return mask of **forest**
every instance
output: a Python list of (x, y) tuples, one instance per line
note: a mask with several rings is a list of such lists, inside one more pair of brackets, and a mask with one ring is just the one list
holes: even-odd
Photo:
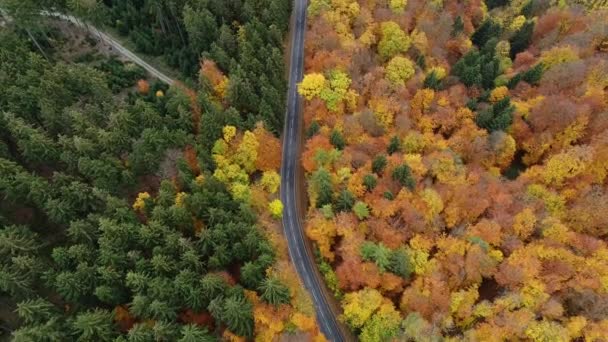
[[(278, 195), (281, 146), (276, 134), (282, 126), (285, 88), (283, 52), (291, 5), (289, 1), (62, 1), (2, 0), (3, 18), (0, 27), (0, 81), (4, 85), (0, 102), (0, 340), (25, 341), (270, 341), (284, 335), (300, 336), (308, 340), (323, 341), (308, 294), (304, 291), (289, 260), (281, 228), (282, 204)], [(163, 56), (169, 65), (183, 72), (183, 80), (170, 87), (148, 77), (143, 69), (112, 54), (108, 46), (77, 26), (61, 22), (43, 13), (67, 13), (98, 27), (114, 27), (145, 54)]]
[(297, 90), (304, 99), (305, 144), (301, 162), (305, 171), (309, 203), (306, 216), (306, 233), (316, 246), (319, 268), (343, 310), (342, 319), (363, 341), (604, 341), (608, 335), (608, 74), (608, 4), (604, 1), (496, 0), (311, 0), (308, 9), (308, 28), (305, 45), (305, 75)]

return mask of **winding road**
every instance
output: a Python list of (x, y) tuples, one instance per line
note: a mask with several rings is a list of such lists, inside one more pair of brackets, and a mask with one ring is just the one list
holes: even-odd
[[(303, 78), (304, 46), (304, 39), (306, 28), (306, 18), (307, 0), (294, 0), (294, 12), (291, 33), (291, 41), (289, 81), (285, 122), (283, 137), (283, 150), (281, 172), (281, 198), (285, 206), (283, 218), (284, 233), (287, 239), (290, 257), (305, 287), (309, 292), (313, 300), (317, 316), (317, 320), (321, 330), (329, 341), (335, 342), (350, 341), (354, 339), (346, 327), (338, 321), (339, 310), (333, 301), (333, 296), (326, 288), (316, 264), (312, 250), (304, 234), (300, 209), (302, 205), (299, 194), (303, 186), (301, 180), (303, 176), (299, 161), (302, 136), (302, 120), (300, 114), (301, 100), (297, 92), (297, 84)], [(92, 26), (86, 24), (72, 16), (59, 13), (45, 12), (44, 15), (56, 17), (71, 22), (76, 25), (85, 28), (105, 42), (111, 45), (115, 52), (141, 66), (153, 76), (170, 85), (175, 81), (149, 64), (126, 48), (114, 38)]]
[(163, 82), (172, 85), (175, 81), (160, 71), (149, 64), (132, 52), (126, 48), (114, 38), (91, 25), (87, 24), (73, 16), (60, 13), (43, 11), (41, 14), (46, 16), (55, 17), (62, 20), (70, 22), (77, 26), (87, 29), (91, 33), (102, 41), (112, 46), (114, 53), (118, 54), (122, 56), (145, 69), (149, 73)]
[(286, 115), (283, 136), (283, 148), (281, 172), (281, 198), (284, 205), (283, 226), (288, 245), (290, 257), (305, 287), (310, 293), (316, 310), (317, 320), (321, 330), (329, 341), (339, 342), (353, 339), (343, 325), (337, 320), (338, 310), (336, 305), (332, 305), (332, 294), (328, 293), (317, 267), (312, 251), (303, 232), (301, 213), (300, 192), (302, 185), (300, 181), (303, 176), (299, 161), (302, 136), (302, 120), (300, 114), (300, 108), (301, 100), (297, 92), (297, 83), (301, 81), (303, 74), (304, 48), (304, 37), (306, 29), (306, 16), (307, 0), (294, 0), (294, 19), (292, 23), (289, 80)]

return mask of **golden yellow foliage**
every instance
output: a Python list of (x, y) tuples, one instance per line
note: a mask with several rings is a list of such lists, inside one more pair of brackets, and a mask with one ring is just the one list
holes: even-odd
[(555, 47), (550, 50), (542, 52), (541, 56), (540, 61), (546, 68), (550, 68), (556, 65), (577, 60), (579, 59), (578, 53), (570, 46), (563, 46), (561, 47)]
[(503, 99), (509, 95), (509, 89), (505, 86), (501, 86), (496, 88), (495, 88), (491, 91), (490, 96), (490, 101), (494, 103), (499, 101)]
[(525, 239), (529, 237), (533, 233), (536, 222), (536, 217), (533, 211), (529, 208), (525, 208), (524, 210), (516, 215), (514, 219), (513, 228), (514, 231), (520, 238)]
[(132, 208), (137, 211), (142, 211), (144, 208), (145, 210), (145, 200), (149, 199), (151, 197), (149, 193), (147, 192), (143, 192), (139, 193), (136, 199), (133, 204)]
[(233, 137), (234, 138), (236, 134), (236, 127), (234, 126), (228, 125), (224, 127), (223, 128), (223, 138), (226, 143), (230, 143)]
[(272, 194), (276, 193), (277, 192), (280, 185), (281, 181), (280, 175), (275, 171), (267, 171), (263, 173), (260, 183), (264, 188), (267, 191)]
[(314, 73), (305, 75), (301, 83), (298, 84), (298, 90), (299, 94), (306, 98), (307, 100), (311, 100), (320, 94), (322, 90), (325, 86), (326, 80), (324, 75), (319, 73)]
[(549, 185), (562, 185), (565, 180), (574, 177), (583, 172), (592, 159), (592, 149), (589, 147), (577, 146), (569, 149), (565, 152), (557, 154), (551, 157), (545, 166), (544, 175), (544, 182)]
[(268, 206), (270, 212), (273, 218), (278, 219), (282, 218), (283, 214), (283, 206), (282, 202), (278, 199), (274, 199), (276, 200), (271, 201)]

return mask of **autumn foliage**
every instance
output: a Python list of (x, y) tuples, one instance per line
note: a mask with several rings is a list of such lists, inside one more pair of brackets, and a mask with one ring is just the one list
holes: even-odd
[(321, 270), (329, 286), (342, 302), (344, 320), (364, 341), (439, 340), (503, 341), (508, 340), (556, 341), (605, 339), (608, 326), (605, 310), (608, 299), (608, 212), (608, 56), (602, 48), (608, 28), (607, 11), (584, 11), (576, 6), (546, 6), (537, 1), (392, 1), (312, 0), (310, 4), (304, 81), (298, 86), (305, 103), (304, 111), (307, 139), (303, 148), (302, 165), (307, 175), (309, 204), (305, 231), (321, 255)]

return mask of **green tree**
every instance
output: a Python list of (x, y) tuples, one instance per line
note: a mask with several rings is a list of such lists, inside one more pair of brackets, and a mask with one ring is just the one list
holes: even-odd
[(336, 199), (335, 206), (337, 211), (347, 211), (351, 210), (355, 202), (355, 198), (354, 196), (350, 191), (346, 190), (342, 190)]
[(363, 202), (359, 201), (357, 201), (354, 205), (352, 209), (355, 214), (359, 220), (362, 220), (368, 217), (369, 217), (369, 209), (367, 205)]
[(273, 305), (277, 306), (281, 304), (289, 304), (291, 297), (289, 288), (281, 282), (278, 278), (274, 277), (269, 278), (265, 278), (260, 285), (261, 297), (263, 300)]
[(399, 182), (400, 185), (406, 187), (411, 190), (415, 189), (416, 183), (412, 175), (410, 167), (406, 164), (401, 164), (394, 169), (392, 175), (392, 179)]
[(391, 139), (387, 148), (387, 153), (390, 155), (394, 154), (392, 153), (400, 152), (401, 150), (401, 142), (398, 136), (393, 136)]
[(181, 336), (177, 342), (212, 342), (217, 340), (214, 337), (210, 335), (206, 329), (197, 326), (192, 324), (185, 325), (181, 327)]
[(406, 279), (408, 279), (413, 271), (413, 266), (411, 262), (410, 257), (406, 250), (401, 248), (395, 250), (390, 254), (389, 261), (390, 262), (388, 267), (389, 271)]
[(482, 47), (490, 40), (494, 38), (498, 38), (502, 32), (502, 28), (500, 24), (495, 22), (491, 19), (487, 19), (478, 27), (471, 37), (471, 41), (478, 47)]
[(529, 20), (509, 39), (510, 47), (511, 47), (510, 52), (511, 58), (515, 58), (517, 54), (525, 50), (530, 45), (533, 33), (534, 33), (535, 21)]
[(228, 329), (240, 336), (248, 337), (252, 337), (253, 333), (253, 319), (252, 304), (243, 297), (241, 296), (233, 296), (226, 299), (223, 304), (221, 312), (221, 320), (227, 325)]
[(333, 130), (330, 136), (330, 143), (339, 150), (343, 150), (345, 146), (346, 143), (342, 135), (339, 131), (335, 130)]
[(114, 326), (113, 317), (112, 313), (101, 309), (96, 309), (92, 311), (89, 311), (78, 314), (72, 324), (72, 329), (79, 340), (86, 341), (111, 341), (116, 336), (117, 332)]
[(320, 168), (312, 174), (311, 181), (312, 179), (312, 186), (314, 190), (318, 195), (317, 200), (317, 207), (319, 208), (323, 206), (332, 202), (333, 196), (333, 187), (330, 174), (326, 169)]
[(387, 164), (387, 161), (386, 156), (382, 155), (378, 155), (373, 159), (372, 164), (372, 171), (377, 174), (381, 174)]
[(515, 109), (510, 103), (510, 97), (506, 97), (492, 106), (478, 113), (476, 117), (476, 122), (478, 126), (489, 131), (496, 131), (500, 130), (505, 131), (511, 124), (513, 119), (512, 116)]
[(368, 174), (364, 176), (363, 181), (363, 185), (366, 187), (367, 191), (371, 192), (376, 186), (377, 184), (377, 179), (375, 175), (371, 174)]

